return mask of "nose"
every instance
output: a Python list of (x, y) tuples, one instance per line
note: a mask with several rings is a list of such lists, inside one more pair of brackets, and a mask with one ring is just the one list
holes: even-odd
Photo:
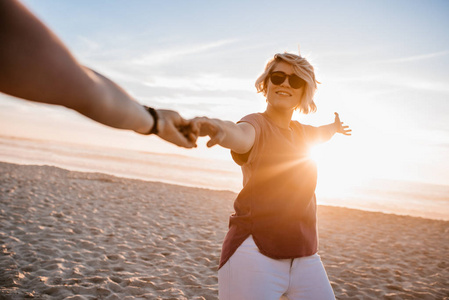
[(289, 77), (287, 76), (285, 76), (284, 81), (279, 85), (285, 87), (290, 87), (289, 80), (288, 81)]

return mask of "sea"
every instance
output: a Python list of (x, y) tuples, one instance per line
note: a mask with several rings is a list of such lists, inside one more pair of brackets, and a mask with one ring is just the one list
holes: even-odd
[[(125, 178), (162, 182), (192, 187), (197, 187), (215, 190), (228, 190), (238, 193), (242, 186), (242, 177), (239, 166), (232, 162), (231, 158), (223, 159), (144, 151), (110, 147), (103, 147), (96, 145), (84, 145), (72, 143), (3, 136), (0, 136), (0, 161), (25, 165), (50, 165), (74, 171), (103, 173)], [(449, 185), (442, 185), (386, 179), (373, 179), (345, 187), (334, 193), (318, 181), (317, 192), (317, 204), (336, 206), (340, 206), (364, 210), (442, 220), (449, 220)]]

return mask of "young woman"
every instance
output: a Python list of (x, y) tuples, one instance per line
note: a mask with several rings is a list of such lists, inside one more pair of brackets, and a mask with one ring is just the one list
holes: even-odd
[(219, 298), (223, 300), (232, 299), (278, 300), (283, 294), (291, 300), (300, 299), (334, 299), (334, 294), (317, 251), (318, 241), (317, 231), (315, 190), (317, 178), (316, 166), (309, 158), (309, 149), (314, 144), (329, 140), (336, 132), (350, 136), (350, 129), (341, 123), (337, 112), (334, 123), (319, 127), (308, 126), (292, 120), (294, 109), (306, 114), (316, 110), (313, 98), (317, 85), (313, 68), (305, 58), (294, 54), (276, 54), (267, 64), (264, 73), (256, 80), (256, 88), (266, 96), (267, 106), (265, 112), (251, 114), (244, 117), (237, 123), (204, 117), (193, 119), (192, 127), (201, 136), (210, 136), (209, 147), (217, 144), (230, 149), (234, 161), (242, 166), (243, 178), (243, 188), (234, 202), (235, 213), (230, 217), (229, 230), (224, 241), (219, 268)]

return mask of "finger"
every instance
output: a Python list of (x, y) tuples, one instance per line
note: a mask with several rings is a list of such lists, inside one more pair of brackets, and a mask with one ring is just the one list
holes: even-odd
[[(167, 140), (168, 140), (174, 143), (179, 146), (187, 148), (193, 148), (197, 146), (196, 143), (196, 139), (190, 139), (184, 134), (175, 127), (170, 124), (168, 129)], [(165, 140), (164, 136), (160, 136), (163, 137)]]
[(178, 129), (184, 137), (186, 137), (190, 142), (195, 143), (196, 143), (197, 137), (198, 139), (198, 134), (192, 131), (190, 127), (191, 126), (184, 126), (180, 128), (178, 128)]
[(196, 117), (195, 119), (191, 120), (191, 124), (192, 130), (196, 135), (201, 136), (207, 135), (207, 131), (206, 128), (211, 128), (210, 122), (208, 118), (204, 117)]
[(193, 133), (189, 133), (187, 137), (189, 140), (190, 141), (196, 145), (196, 140), (197, 142), (198, 135), (196, 135)]
[(194, 143), (196, 143), (196, 141), (199, 135), (199, 130), (195, 130), (189, 121), (182, 126), (177, 128), (180, 133), (190, 141)]
[(197, 133), (195, 134), (199, 134), (200, 130), (200, 125), (199, 121), (195, 118), (196, 119), (190, 120), (190, 125), (189, 123), (190, 129), (191, 131)]
[(191, 130), (189, 126), (185, 126), (179, 127), (178, 125), (177, 130), (182, 133), (181, 134), (190, 140), (189, 136), (192, 134)]
[(199, 130), (195, 129), (193, 125), (192, 123), (192, 125), (188, 125), (184, 126), (181, 128), (180, 129), (181, 132), (185, 135), (186, 135), (186, 136), (191, 134), (196, 135), (198, 136), (199, 134)]
[(216, 134), (212, 136), (210, 140), (208, 141), (207, 146), (207, 147), (211, 147), (217, 144), (218, 144), (224, 139), (225, 135), (224, 131), (220, 130), (216, 133)]
[(209, 148), (215, 145), (219, 144), (220, 140), (220, 139), (215, 136), (214, 137), (210, 139), (207, 143), (207, 147), (209, 147)]
[(188, 148), (196, 148), (197, 146), (196, 141), (187, 139), (185, 136), (181, 135), (179, 136), (174, 138), (169, 141), (181, 147)]

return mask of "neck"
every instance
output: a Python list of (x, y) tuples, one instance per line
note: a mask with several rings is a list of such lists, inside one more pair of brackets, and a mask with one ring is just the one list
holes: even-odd
[(283, 110), (281, 111), (276, 109), (269, 105), (268, 104), (267, 108), (264, 113), (266, 115), (278, 126), (282, 128), (288, 129), (292, 118), (293, 112), (293, 110)]

